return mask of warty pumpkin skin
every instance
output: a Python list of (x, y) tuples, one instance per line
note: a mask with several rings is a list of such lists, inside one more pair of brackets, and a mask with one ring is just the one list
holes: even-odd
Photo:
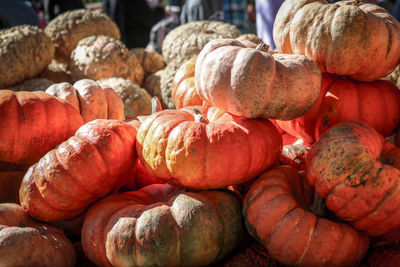
[(271, 54), (263, 51), (261, 46), (256, 48), (247, 47), (245, 44), (233, 39), (220, 39), (210, 41), (199, 54), (195, 68), (195, 87), (201, 98), (214, 106), (234, 114), (252, 118), (259, 117), (286, 120), (294, 119), (303, 115), (309, 110), (317, 99), (321, 88), (321, 74), (316, 64), (306, 57), (301, 55)]
[(304, 116), (288, 121), (276, 121), (280, 128), (292, 135), (302, 139), (307, 143), (312, 144), (327, 130), (335, 124), (346, 121), (354, 120), (363, 121), (371, 125), (381, 134), (386, 137), (390, 136), (399, 124), (400, 118), (400, 90), (389, 82), (381, 80), (367, 83), (325, 74), (324, 73), (322, 81), (322, 87), (321, 92), (315, 104)]
[(312, 189), (304, 177), (300, 176), (295, 169), (289, 166), (278, 166), (265, 172), (254, 182), (243, 203), (243, 213), (245, 217), (246, 226), (249, 233), (265, 246), (272, 257), (285, 265), (294, 266), (356, 266), (361, 260), (368, 249), (369, 241), (367, 235), (356, 231), (353, 227), (346, 224), (334, 222), (317, 216), (308, 210), (312, 200)]
[(150, 175), (169, 183), (195, 189), (207, 189), (222, 188), (227, 186), (244, 182), (255, 177), (263, 171), (277, 163), (281, 154), (282, 144), (282, 138), (270, 121), (259, 119), (248, 119), (230, 114), (213, 107), (187, 107), (179, 110), (163, 110), (148, 117), (140, 126), (137, 136), (137, 150), (140, 160)]
[(0, 161), (13, 162), (31, 164), (35, 163), (46, 153), (62, 142), (72, 136), (83, 123), (82, 116), (68, 103), (62, 100), (42, 92), (13, 92), (9, 90), (0, 90), (0, 112), (1, 116), (0, 123)]
[(115, 192), (126, 183), (129, 174), (134, 170), (137, 158), (135, 149), (136, 133), (135, 128), (121, 121), (113, 120), (102, 120), (98, 119), (90, 122), (79, 128), (75, 135), (61, 144), (57, 148), (47, 153), (40, 161), (29, 168), (21, 184), (20, 195), (21, 206), (31, 216), (42, 221), (58, 221), (71, 219), (79, 215), (93, 202), (111, 192)]
[(317, 63), (321, 71), (340, 75), (349, 76), (354, 79), (362, 81), (373, 81), (383, 77), (395, 69), (400, 59), (400, 23), (383, 8), (376, 5), (363, 3), (359, 0), (341, 1), (331, 4), (324, 0), (288, 0), (283, 3), (276, 16), (273, 31), (274, 41), (279, 52), (284, 53), (305, 55)]
[(399, 231), (400, 225), (400, 149), (386, 140), (369, 125), (361, 122), (353, 121), (336, 125), (323, 134), (312, 147), (307, 156), (307, 177), (310, 184), (315, 187), (316, 193), (325, 200), (325, 205), (339, 217), (350, 222), (356, 228), (372, 236), (378, 236), (386, 233)]
[(22, 208), (16, 204), (7, 203), (5, 204), (0, 204), (0, 265), (4, 266), (51, 267), (55, 266), (60, 267), (72, 267), (75, 263), (75, 253), (72, 243), (68, 240), (60, 229), (46, 224), (42, 224), (34, 221), (25, 214)]
[(154, 184), (135, 191), (110, 196), (100, 201), (90, 208), (85, 217), (82, 233), (82, 246), (89, 259), (101, 266), (204, 266), (219, 261), (229, 254), (239, 243), (243, 237), (244, 227), (240, 210), (240, 203), (234, 194), (222, 191), (210, 191), (186, 192), (168, 184), (162, 185)]

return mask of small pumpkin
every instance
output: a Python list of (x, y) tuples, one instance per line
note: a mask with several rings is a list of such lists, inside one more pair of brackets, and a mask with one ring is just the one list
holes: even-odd
[(87, 123), (78, 129), (74, 136), (62, 143), (55, 149), (47, 153), (40, 161), (29, 168), (21, 184), (20, 195), (21, 206), (32, 217), (42, 221), (59, 221), (71, 219), (83, 213), (90, 204), (111, 192), (115, 192), (126, 183), (129, 174), (133, 172), (137, 159), (135, 147), (136, 137), (136, 132), (135, 128), (121, 121), (113, 120), (103, 120), (99, 119)]
[(269, 120), (249, 119), (227, 113), (213, 107), (187, 107), (179, 110), (164, 110), (151, 115), (140, 126), (137, 136), (137, 149), (140, 160), (150, 175), (172, 184), (197, 189), (206, 189), (223, 188), (227, 186), (244, 182), (255, 177), (265, 170), (278, 162), (282, 147), (282, 139), (279, 133)]
[(270, 255), (284, 265), (294, 266), (357, 266), (368, 250), (369, 240), (367, 235), (357, 231), (352, 227), (346, 224), (334, 222), (317, 216), (308, 210), (312, 197), (312, 188), (308, 185), (305, 177), (298, 174), (296, 170), (289, 166), (278, 166), (265, 172), (254, 182), (243, 203), (243, 213), (245, 217), (246, 227), (250, 234), (266, 247)]
[(304, 116), (288, 121), (277, 121), (277, 123), (283, 130), (296, 137), (302, 139), (307, 143), (313, 143), (327, 130), (335, 124), (346, 121), (353, 120), (363, 121), (371, 125), (381, 134), (386, 137), (392, 135), (400, 121), (400, 90), (389, 82), (381, 80), (368, 83), (364, 82), (360, 82), (346, 78), (323, 74), (321, 92), (315, 104)]
[(144, 72), (144, 78), (145, 78), (149, 75), (154, 73), (160, 70), (165, 68), (165, 63), (163, 57), (158, 53), (154, 51), (143, 49), (145, 48), (132, 48), (134, 49), (130, 49), (130, 52), (134, 54), (138, 60), (142, 67)]
[(321, 71), (344, 76), (349, 76), (355, 80), (366, 81), (375, 81), (385, 76), (395, 69), (400, 59), (400, 23), (383, 8), (376, 5), (364, 3), (360, 0), (340, 1), (330, 4), (325, 0), (287, 0), (281, 6), (276, 16), (273, 31), (274, 42), (278, 50), (282, 53), (305, 55), (317, 63)]
[(209, 42), (200, 53), (197, 59), (195, 69), (195, 87), (201, 98), (214, 106), (234, 114), (252, 118), (259, 117), (286, 120), (294, 119), (303, 115), (310, 109), (317, 99), (321, 88), (321, 74), (316, 64), (306, 57), (301, 55), (271, 54), (262, 51), (264, 47), (262, 44), (256, 48), (252, 48), (234, 39), (217, 39)]
[(19, 205), (8, 203), (6, 204), (0, 204), (0, 266), (36, 266), (51, 267), (55, 266), (64, 267), (72, 267), (75, 263), (75, 252), (72, 243), (68, 240), (60, 229), (49, 225), (36, 222), (27, 216)]
[(82, 233), (82, 246), (88, 258), (100, 266), (205, 266), (223, 259), (243, 240), (244, 228), (240, 211), (240, 202), (232, 193), (221, 191), (209, 191), (189, 192), (181, 191), (170, 185), (153, 184), (139, 190), (110, 196), (100, 201), (90, 208), (85, 217)]
[(315, 187), (316, 193), (325, 200), (326, 207), (339, 217), (349, 222), (356, 228), (372, 236), (378, 236), (392, 232), (400, 233), (400, 149), (386, 140), (368, 124), (356, 121), (351, 121), (336, 125), (323, 134), (312, 147), (307, 156), (307, 177), (310, 184)]
[(13, 92), (9, 90), (0, 90), (0, 112), (1, 116), (0, 125), (0, 161), (20, 163), (32, 164), (39, 160), (43, 155), (65, 140), (72, 136), (83, 123), (82, 117), (77, 110), (72, 107), (69, 103), (40, 91), (36, 92)]

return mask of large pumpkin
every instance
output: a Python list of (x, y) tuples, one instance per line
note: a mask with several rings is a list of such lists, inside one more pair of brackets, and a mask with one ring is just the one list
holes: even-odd
[(72, 267), (75, 263), (75, 253), (72, 243), (67, 239), (62, 231), (52, 226), (35, 222), (25, 214), (23, 210), (19, 205), (7, 203), (8, 204), (0, 204), (0, 266), (32, 266), (51, 267), (55, 266), (60, 267)]
[(244, 228), (240, 211), (240, 202), (231, 192), (215, 191), (183, 192), (170, 185), (150, 185), (139, 190), (111, 196), (95, 204), (86, 214), (82, 232), (82, 246), (89, 259), (100, 266), (204, 266), (220, 260), (229, 254), (239, 243), (243, 237)]
[(369, 243), (368, 237), (346, 224), (334, 222), (317, 216), (308, 210), (312, 197), (312, 190), (305, 178), (300, 176), (294, 168), (287, 166), (278, 166), (264, 173), (255, 181), (243, 202), (243, 212), (249, 233), (266, 247), (270, 255), (284, 265), (295, 266), (356, 266), (361, 260), (367, 251)]
[(200, 97), (212, 105), (234, 114), (252, 118), (258, 117), (287, 120), (302, 116), (309, 110), (317, 99), (321, 88), (321, 74), (316, 64), (305, 56), (299, 55), (271, 54), (263, 51), (261, 45), (256, 48), (251, 48), (236, 40), (230, 39), (219, 39), (210, 41), (199, 54), (195, 68), (195, 86)]
[(0, 90), (0, 141), (0, 161), (25, 163), (32, 164), (40, 159), (46, 153), (62, 142), (72, 136), (75, 132), (83, 123), (82, 115), (68, 103), (62, 100), (42, 92), (13, 92), (9, 90)]
[(277, 121), (279, 127), (290, 134), (302, 139), (307, 143), (313, 143), (327, 130), (336, 123), (352, 120), (363, 121), (371, 125), (381, 134), (387, 137), (393, 134), (400, 121), (400, 90), (389, 82), (381, 80), (368, 83), (353, 80), (329, 75), (323, 75), (321, 92), (318, 99), (312, 108), (303, 117), (288, 121)]
[(196, 107), (188, 107), (178, 110), (163, 110), (148, 117), (139, 128), (137, 136), (137, 151), (142, 163), (151, 175), (170, 183), (186, 187), (199, 189), (222, 188), (229, 185), (245, 182), (255, 177), (263, 171), (277, 163), (279, 159), (282, 147), (282, 139), (279, 133), (269, 120), (257, 119), (248, 119), (226, 113), (216, 108)]
[(59, 221), (73, 218), (80, 214), (93, 202), (111, 192), (115, 192), (125, 184), (129, 173), (133, 172), (136, 162), (136, 152), (135, 148), (136, 134), (135, 128), (121, 121), (113, 120), (102, 120), (98, 119), (90, 122), (81, 127), (74, 136), (61, 144), (55, 149), (47, 153), (40, 161), (29, 168), (22, 182), (20, 190), (20, 197), (21, 205), (28, 214), (37, 219), (44, 221)]
[(81, 114), (85, 122), (88, 122), (97, 119), (112, 119), (123, 120), (125, 119), (124, 112), (124, 104), (122, 100), (114, 90), (108, 86), (101, 86), (93, 80), (87, 79), (83, 79), (76, 82), (73, 86), (67, 82), (55, 84), (47, 88), (45, 92), (51, 95), (56, 96), (68, 102), (76, 108)]
[(370, 126), (361, 122), (353, 121), (339, 124), (333, 127), (320, 137), (318, 141), (312, 146), (307, 158), (307, 178), (311, 185), (315, 186), (315, 190), (325, 201), (326, 207), (343, 219), (351, 222), (354, 227), (372, 236), (376, 236), (391, 232), (395, 233), (399, 231), (400, 223), (400, 149), (386, 140)]
[(335, 74), (348, 76), (361, 81), (373, 81), (383, 77), (393, 71), (400, 59), (400, 23), (393, 17), (385, 9), (373, 4), (365, 4), (360, 0), (340, 1), (334, 4), (330, 4), (325, 0), (286, 0), (282, 5), (275, 19), (273, 34), (277, 49), (282, 53), (299, 54), (307, 56), (317, 63), (321, 71)]

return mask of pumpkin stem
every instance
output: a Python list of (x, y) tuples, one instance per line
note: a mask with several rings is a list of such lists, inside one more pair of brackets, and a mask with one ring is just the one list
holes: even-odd
[(268, 52), (269, 46), (270, 45), (268, 45), (263, 42), (261, 42), (261, 43), (257, 45), (256, 50), (258, 50), (264, 52)]
[(152, 110), (152, 114), (153, 114), (162, 110), (162, 106), (160, 101), (157, 96), (153, 96), (151, 100)]
[(197, 107), (193, 107), (193, 111), (192, 109), (194, 116), (195, 122), (201, 122), (207, 124), (209, 123), (209, 121), (200, 111)]
[(323, 217), (326, 213), (326, 207), (323, 199), (315, 192), (314, 193), (314, 198), (313, 203), (309, 208), (309, 210), (319, 217)]

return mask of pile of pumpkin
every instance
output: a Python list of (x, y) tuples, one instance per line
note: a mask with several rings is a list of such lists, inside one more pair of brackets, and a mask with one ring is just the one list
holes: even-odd
[[(399, 266), (400, 214), (400, 135), (396, 135), (400, 117), (400, 93), (396, 85), (396, 71), (391, 74), (392, 83), (381, 79), (395, 69), (400, 59), (400, 24), (382, 8), (356, 0), (332, 4), (315, 0), (286, 0), (278, 13), (274, 27), (275, 52), (257, 39), (242, 36), (234, 26), (223, 23), (206, 21), (186, 24), (171, 31), (164, 41), (162, 55), (140, 49), (128, 50), (119, 40), (119, 29), (103, 14), (82, 10), (64, 13), (51, 22), (45, 31), (26, 26), (0, 31), (0, 87), (13, 90), (0, 90), (0, 188), (2, 202), (16, 202), (0, 204), (0, 265), (13, 266), (123, 266), (327, 266)], [(44, 77), (47, 81), (41, 86), (36, 82)], [(250, 244), (254, 238), (259, 244)]]

